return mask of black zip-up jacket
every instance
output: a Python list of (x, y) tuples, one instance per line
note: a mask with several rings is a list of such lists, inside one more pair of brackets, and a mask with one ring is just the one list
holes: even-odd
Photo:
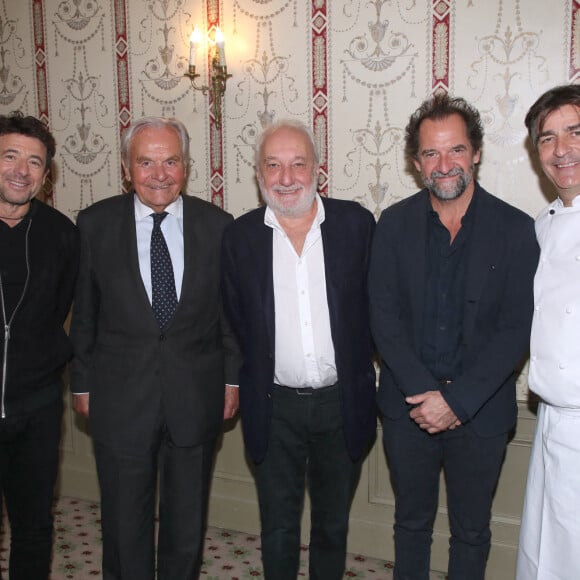
[(3, 328), (0, 334), (0, 354), (2, 361), (0, 368), (0, 419), (33, 412), (53, 402), (62, 396), (62, 371), (72, 353), (72, 348), (63, 326), (71, 305), (78, 268), (79, 254), (79, 235), (76, 227), (65, 215), (37, 200), (32, 200), (29, 213), (17, 227), (24, 229), (21, 240), (24, 247), (14, 250), (24, 261), (15, 268), (22, 279), (21, 289), (12, 289), (10, 300), (6, 300), (9, 293), (4, 285), (11, 275), (9, 262), (14, 262), (12, 254), (9, 261), (5, 253), (9, 247), (6, 241), (12, 232), (0, 228), (0, 244), (4, 246), (0, 251), (0, 319)]

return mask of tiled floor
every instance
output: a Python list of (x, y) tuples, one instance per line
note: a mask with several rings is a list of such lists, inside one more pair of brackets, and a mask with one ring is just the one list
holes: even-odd
[[(69, 498), (62, 498), (55, 505), (55, 544), (51, 580), (91, 580), (102, 576), (100, 567), (101, 551), (100, 514), (98, 504), (86, 501)], [(210, 528), (206, 537), (203, 568), (201, 578), (207, 580), (248, 580), (263, 577), (260, 554), (260, 542), (258, 537), (246, 533)], [(392, 562), (377, 560), (356, 555), (348, 554), (345, 578), (367, 580), (386, 580), (392, 578)], [(0, 536), (0, 568), (3, 580), (8, 580), (7, 569), (9, 548), (9, 532), (4, 524)], [(308, 547), (302, 547), (300, 577), (307, 578)], [(430, 580), (443, 580), (446, 575), (433, 572)]]

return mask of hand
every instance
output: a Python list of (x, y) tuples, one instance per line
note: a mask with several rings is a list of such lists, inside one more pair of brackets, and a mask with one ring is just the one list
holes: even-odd
[(439, 391), (428, 391), (424, 393), (406, 398), (406, 402), (417, 406), (410, 411), (410, 418), (414, 420), (421, 428), (431, 434), (438, 433), (447, 430), (452, 430), (462, 424), (444, 399), (442, 395)]
[(239, 388), (226, 385), (225, 388), (224, 418), (224, 420), (232, 419), (236, 415), (239, 405)]
[(72, 394), (73, 407), (76, 413), (80, 415), (88, 418), (89, 414), (89, 396), (88, 392), (87, 394)]

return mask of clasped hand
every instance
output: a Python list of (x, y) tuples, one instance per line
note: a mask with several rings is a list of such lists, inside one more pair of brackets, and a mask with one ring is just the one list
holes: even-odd
[(415, 406), (410, 412), (410, 418), (416, 422), (420, 428), (431, 434), (438, 433), (447, 430), (452, 430), (461, 425), (460, 421), (448, 405), (439, 391), (434, 390), (405, 398), (407, 403)]

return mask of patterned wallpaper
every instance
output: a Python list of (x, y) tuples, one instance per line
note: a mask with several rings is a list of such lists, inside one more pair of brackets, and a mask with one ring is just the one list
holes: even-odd
[[(322, 152), (320, 190), (330, 196), (357, 200), (378, 215), (383, 208), (420, 188), (403, 157), (403, 131), (410, 113), (433, 91), (447, 91), (466, 98), (481, 110), (487, 134), (478, 178), (485, 188), (535, 216), (552, 192), (529, 158), (523, 119), (530, 104), (548, 87), (577, 79), (580, 72), (580, 0), (180, 0), (0, 0), (0, 113), (19, 109), (47, 120), (56, 137), (58, 150), (48, 196), (54, 205), (73, 218), (79, 210), (97, 200), (123, 191), (118, 141), (123, 130), (132, 120), (145, 115), (178, 116), (190, 130), (192, 160), (188, 192), (219, 204), (236, 216), (259, 205), (253, 169), (253, 143), (261, 128), (273, 119), (297, 117), (312, 125)], [(206, 94), (193, 90), (186, 76), (189, 53), (189, 36), (194, 26), (211, 35), (218, 24), (224, 33), (229, 74), (221, 126), (213, 119)], [(202, 83), (208, 82), (208, 54), (200, 48), (196, 64)]]

